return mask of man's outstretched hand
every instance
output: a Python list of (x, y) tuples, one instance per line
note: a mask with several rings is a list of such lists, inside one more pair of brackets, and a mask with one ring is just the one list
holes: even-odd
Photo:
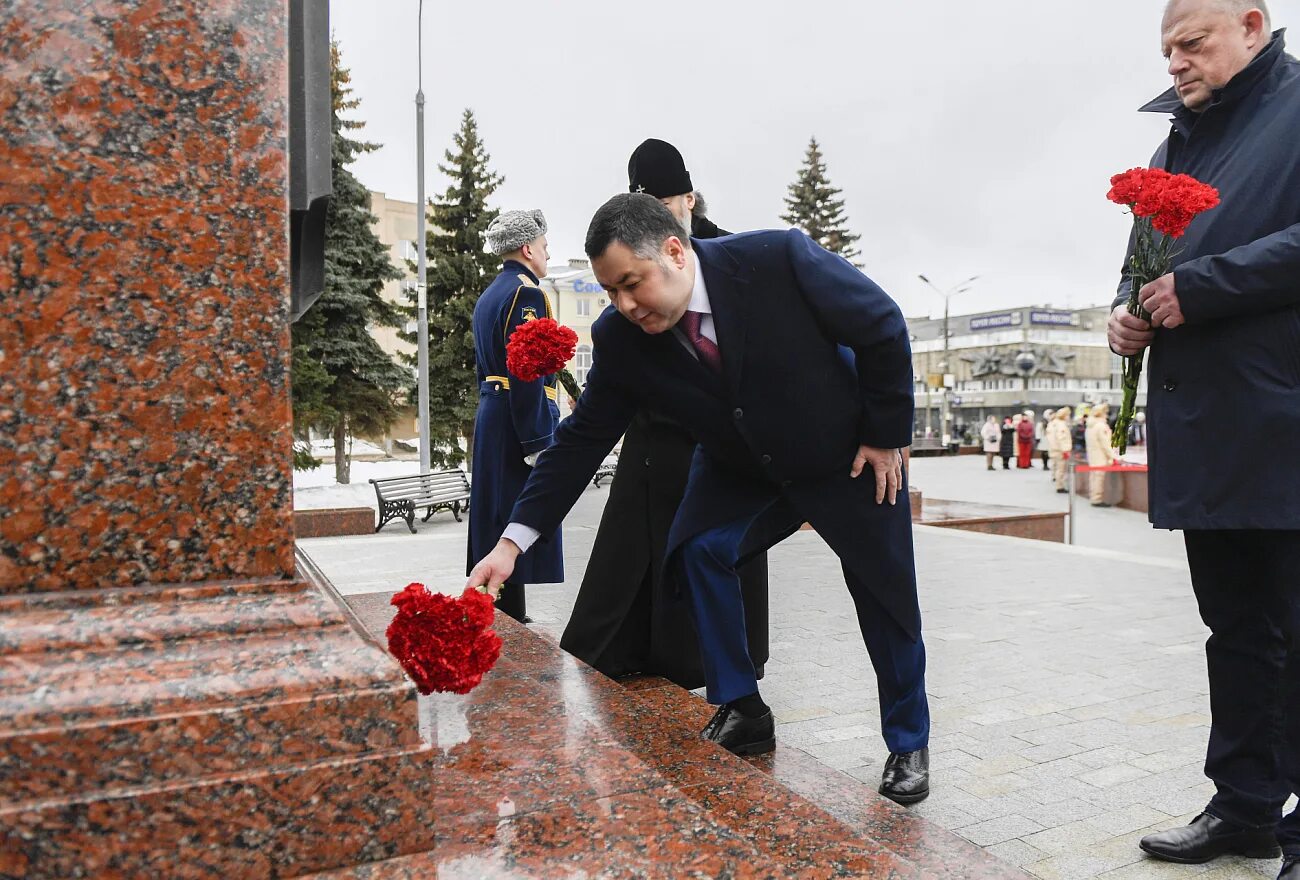
[(852, 465), (851, 477), (858, 478), (869, 464), (875, 477), (876, 487), (876, 503), (881, 504), (887, 496), (891, 505), (896, 504), (896, 496), (902, 485), (902, 457), (899, 449), (884, 449), (861, 445)]
[(502, 587), (514, 571), (515, 562), (520, 553), (519, 547), (510, 540), (502, 538), (490, 553), (475, 566), (468, 579), (466, 586), (481, 589), (496, 599)]

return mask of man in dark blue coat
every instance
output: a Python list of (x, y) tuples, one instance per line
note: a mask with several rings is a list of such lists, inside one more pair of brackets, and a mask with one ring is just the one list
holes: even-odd
[[(509, 373), (506, 364), (506, 343), (514, 329), (533, 319), (553, 317), (549, 300), (537, 284), (547, 268), (546, 223), (541, 211), (508, 211), (496, 218), (487, 230), (488, 247), (504, 259), (503, 269), (477, 300), (472, 318), (480, 397), (474, 437), (467, 572), (494, 548), (508, 522), (508, 517), (539, 454), (551, 445), (559, 416), (555, 376), (525, 382)], [(513, 618), (527, 622), (523, 584), (563, 582), (562, 545), (557, 521), (548, 540), (537, 545), (519, 559), (510, 582), (499, 592), (498, 607)]]
[[(562, 648), (612, 678), (629, 673), (657, 674), (691, 690), (705, 685), (705, 677), (687, 604), (662, 567), (669, 532), (686, 487), (696, 443), (690, 432), (658, 413), (642, 409), (633, 420), (624, 437), (615, 476), (568, 625), (560, 641)], [(711, 239), (731, 234), (707, 219), (682, 156), (670, 143), (648, 138), (633, 153), (628, 163), (629, 192), (644, 192), (660, 200), (695, 239)], [(767, 564), (765, 554), (759, 554), (739, 569), (749, 651), (760, 678), (769, 655), (768, 630)]]
[(698, 443), (685, 494), (669, 534), (666, 565), (686, 590), (700, 644), (709, 701), (720, 706), (703, 735), (740, 755), (774, 748), (774, 719), (758, 692), (754, 666), (747, 649), (744, 612), (736, 566), (809, 522), (839, 556), (878, 681), (884, 739), (890, 751), (880, 791), (901, 803), (915, 802), (927, 796), (929, 715), (924, 683), (925, 661), (901, 448), (911, 441), (912, 371), (907, 330), (898, 306), (859, 270), (797, 231), (748, 233), (711, 240), (689, 240), (668, 209), (646, 193), (615, 196), (596, 213), (587, 232), (586, 251), (613, 304), (593, 325), (594, 361), (583, 396), (527, 483), (498, 547), (471, 573), (470, 584), (492, 588), (511, 577), (516, 555), (556, 528), (639, 407), (661, 412), (691, 431)]
[(1172, 131), (1151, 164), (1191, 175), (1220, 189), (1221, 205), (1193, 221), (1177, 248), (1174, 270), (1138, 292), (1151, 323), (1127, 314), (1128, 278), (1123, 278), (1108, 328), (1112, 349), (1127, 356), (1150, 346), (1148, 407), (1151, 520), (1157, 528), (1184, 529), (1192, 582), (1203, 620), (1212, 632), (1207, 648), (1212, 724), (1205, 770), (1218, 789), (1204, 812), (1191, 825), (1144, 838), (1140, 846), (1154, 856), (1180, 862), (1203, 862), (1225, 853), (1286, 856), (1282, 877), (1300, 880), (1300, 814), (1281, 815), (1289, 794), (1300, 792), (1300, 472), (1300, 191), (1300, 63), (1285, 53), (1284, 31), (1271, 32), (1267, 11), (1258, 0), (1176, 0), (1165, 10), (1163, 43), (1175, 87), (1142, 109), (1172, 114)]

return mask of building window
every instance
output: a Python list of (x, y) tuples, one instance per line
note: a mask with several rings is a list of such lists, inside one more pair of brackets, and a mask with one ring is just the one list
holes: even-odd
[(591, 311), (591, 302), (589, 298), (580, 298), (576, 300), (576, 315), (580, 317), (590, 317)]
[(586, 384), (588, 372), (592, 364), (592, 349), (590, 345), (583, 344), (576, 347), (574, 376), (580, 387)]
[(404, 239), (399, 242), (399, 254), (402, 259), (414, 262), (418, 260), (418, 252), (414, 241)]

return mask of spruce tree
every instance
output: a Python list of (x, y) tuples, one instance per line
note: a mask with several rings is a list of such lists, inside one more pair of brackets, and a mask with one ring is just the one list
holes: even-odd
[[(361, 433), (385, 433), (392, 424), (411, 384), (410, 373), (382, 350), (370, 332), (369, 326), (400, 326), (400, 310), (382, 298), (383, 283), (401, 275), (374, 231), (368, 191), (347, 168), (362, 153), (378, 150), (378, 145), (352, 139), (347, 134), (365, 124), (342, 116), (360, 105), (351, 95), (349, 71), (341, 66), (338, 43), (331, 43), (332, 155), (332, 193), (327, 212), (324, 289), (320, 297), (292, 328), (295, 428), (301, 438), (309, 427), (326, 430), (334, 437), (336, 481), (345, 484), (350, 481), (349, 437)], [(295, 457), (300, 464), (308, 463), (300, 455)]]
[[(472, 323), (473, 310), (479, 296), (499, 271), (500, 259), (486, 250), (486, 229), (499, 212), (487, 207), (486, 201), (505, 179), (489, 170), (490, 157), (479, 135), (473, 110), (465, 109), (459, 130), (438, 169), (452, 181), (442, 195), (430, 200), (428, 213), (427, 286), (429, 337), (430, 437), (420, 439), (430, 443), (430, 462), (437, 467), (455, 467), (468, 457), (458, 446), (462, 436), (472, 452), (478, 390)], [(408, 315), (415, 318), (415, 294), (411, 294)], [(415, 334), (402, 334), (402, 339), (415, 344)], [(406, 361), (415, 366), (416, 355), (403, 355)]]
[(803, 163), (785, 198), (786, 213), (781, 216), (784, 221), (804, 231), (821, 246), (853, 262), (860, 252), (854, 245), (860, 236), (849, 231), (841, 191), (830, 184), (825, 163), (817, 139), (812, 137)]

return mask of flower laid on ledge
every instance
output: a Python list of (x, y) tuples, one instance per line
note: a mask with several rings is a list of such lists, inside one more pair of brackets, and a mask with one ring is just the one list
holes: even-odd
[(507, 369), (513, 375), (526, 382), (557, 373), (574, 357), (578, 338), (574, 331), (549, 318), (542, 318), (523, 323), (514, 330), (507, 343)]
[(431, 592), (421, 583), (412, 583), (392, 597), (391, 604), (397, 607), (397, 613), (386, 632), (389, 649), (422, 694), (427, 695), (435, 691), (465, 694), (478, 685), (500, 656), (502, 640), (491, 628), (495, 614), (493, 598), (480, 590), (469, 588), (458, 598)]
[[(1126, 308), (1132, 314), (1149, 322), (1151, 317), (1140, 305), (1138, 294), (1145, 285), (1169, 273), (1177, 252), (1173, 250), (1173, 242), (1185, 233), (1189, 224), (1195, 217), (1219, 204), (1219, 194), (1215, 188), (1186, 174), (1172, 174), (1160, 168), (1134, 168), (1112, 177), (1108, 200), (1129, 207), (1134, 218), (1135, 246), (1129, 263), (1130, 291)], [(1136, 397), (1143, 366), (1144, 352), (1122, 358), (1123, 400), (1112, 435), (1112, 445), (1123, 454), (1126, 450), (1129, 428), (1136, 411)]]

